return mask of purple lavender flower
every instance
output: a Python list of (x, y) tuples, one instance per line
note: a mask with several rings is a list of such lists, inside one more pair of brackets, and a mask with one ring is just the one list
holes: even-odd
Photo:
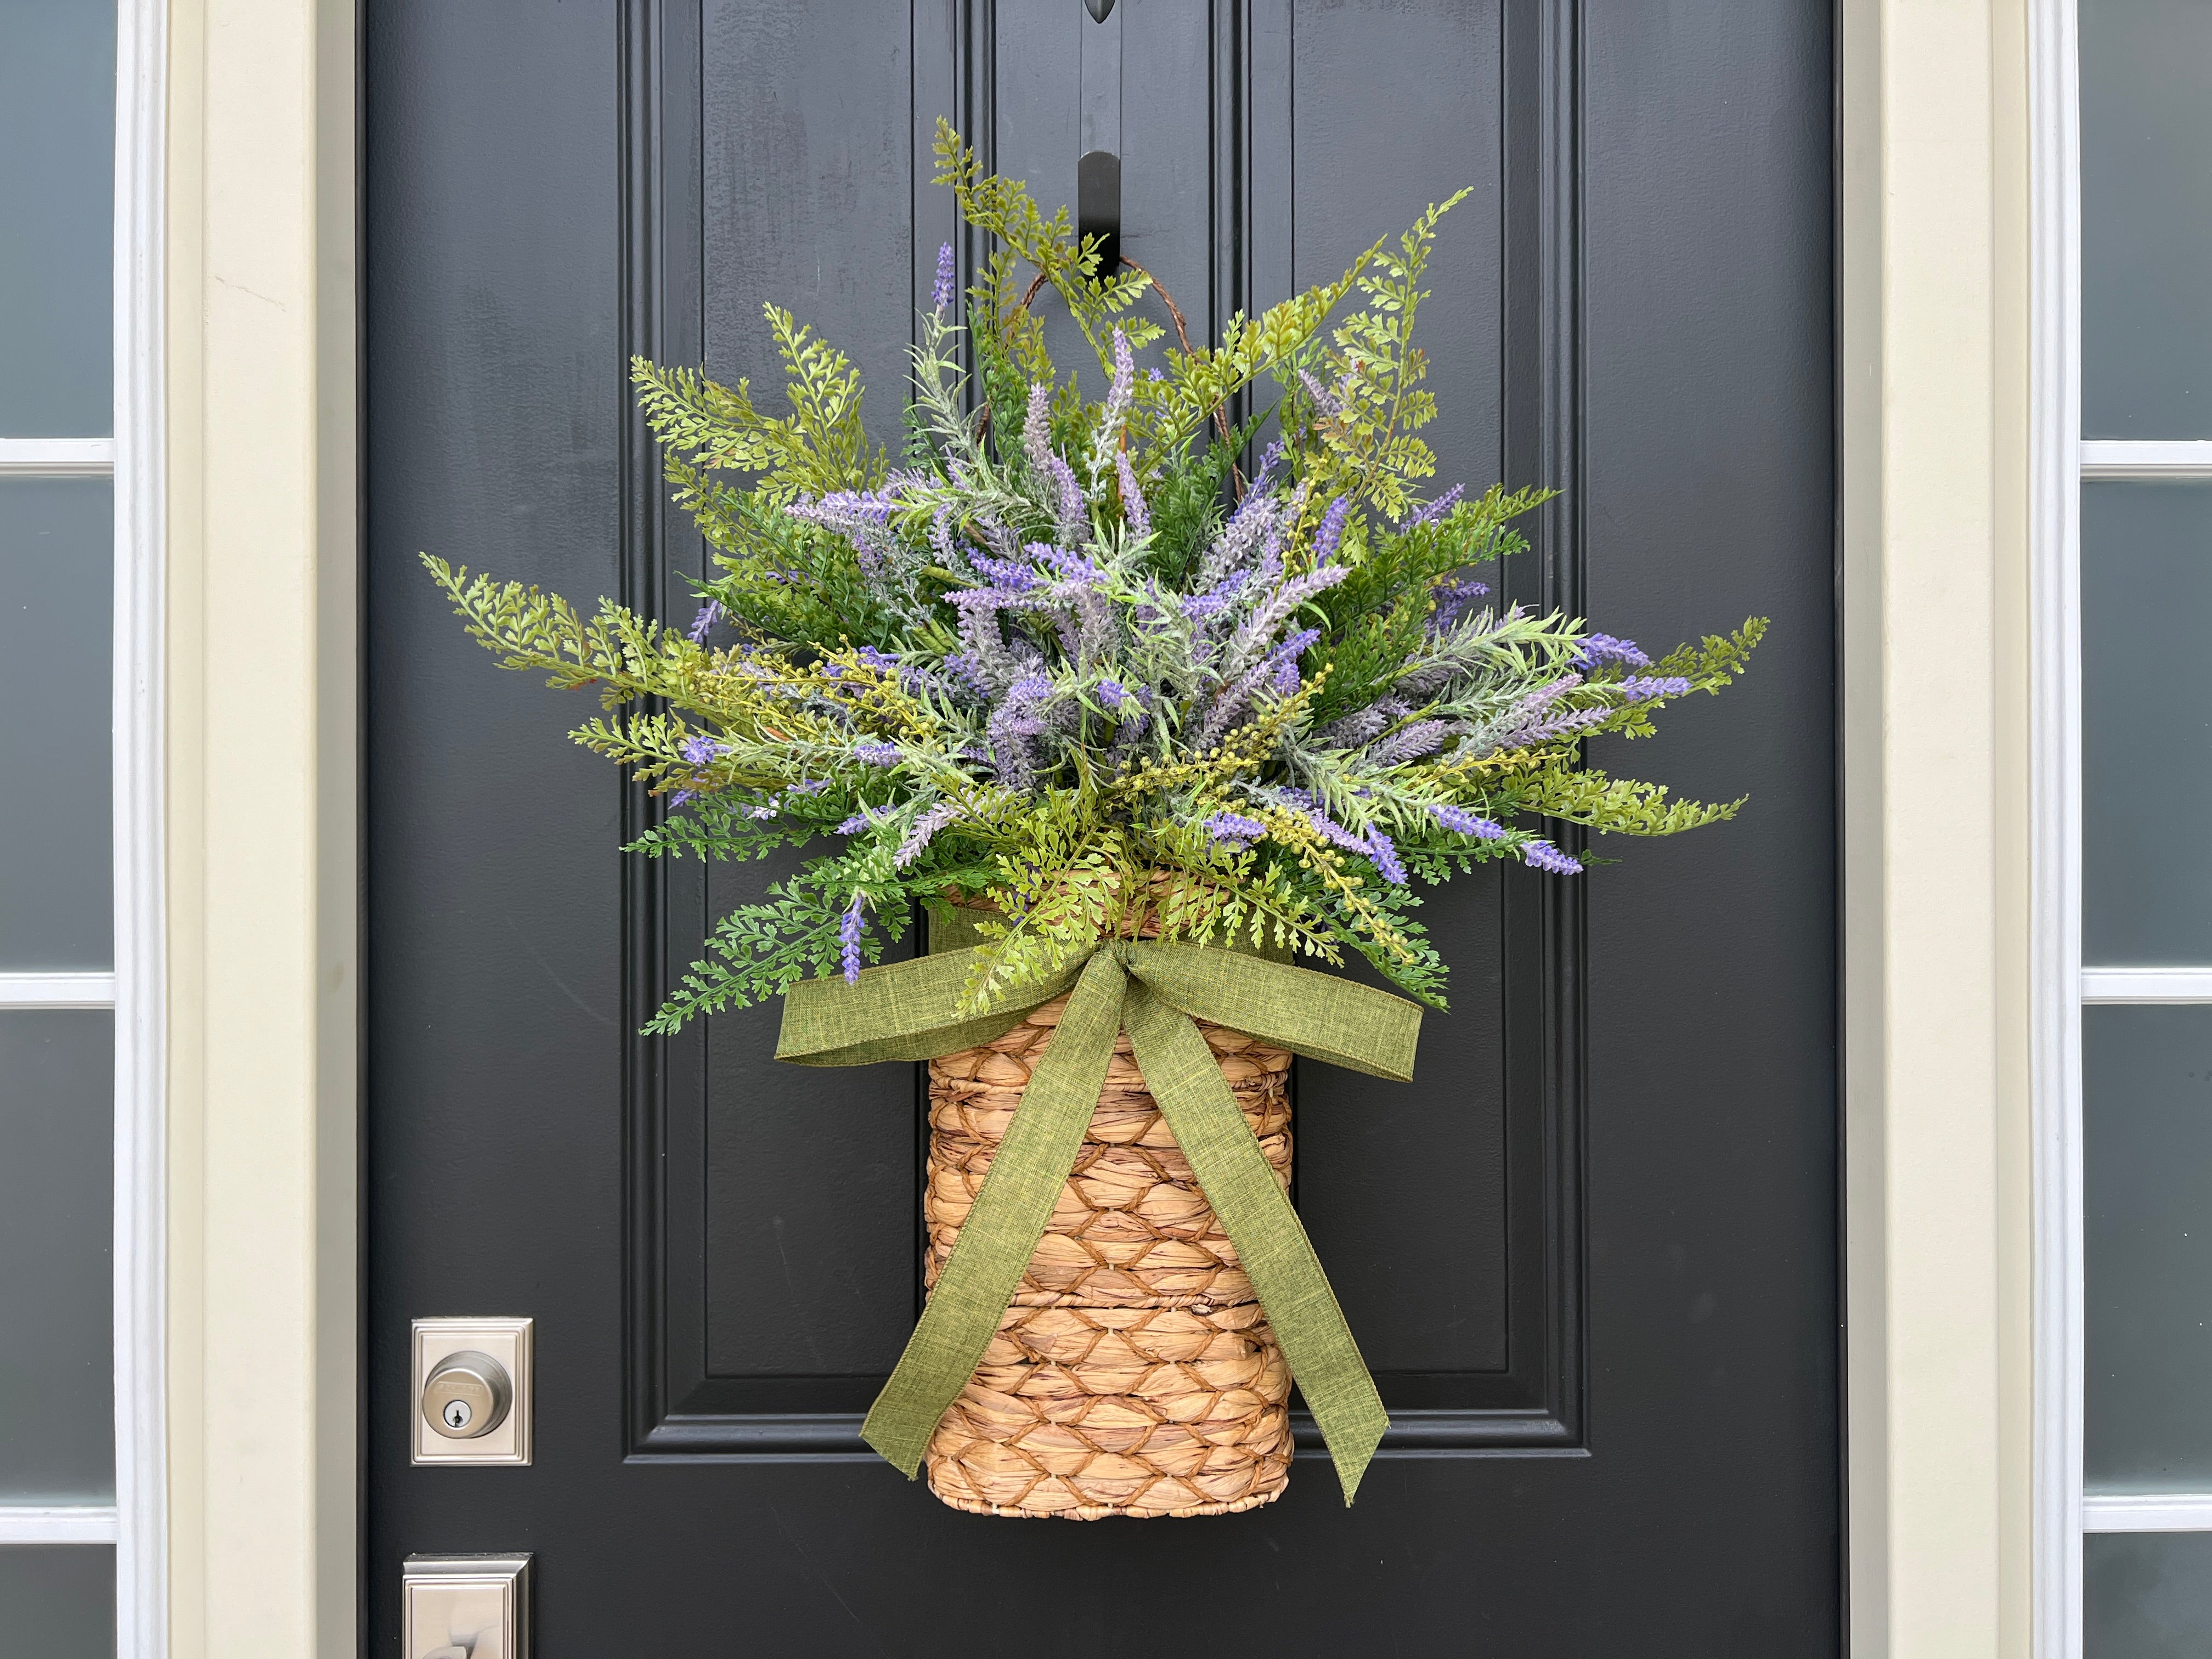
[(955, 541), (952, 532), (952, 511), (950, 506), (942, 507), (933, 515), (930, 532), (932, 544), (944, 566), (957, 574), (963, 568), (967, 561)]
[(1407, 520), (1403, 527), (1407, 529), (1438, 521), (1455, 507), (1463, 495), (1464, 485), (1455, 484), (1441, 495), (1425, 505)]
[(1031, 672), (1010, 684), (999, 708), (992, 714), (986, 726), (994, 765), (1002, 786), (1026, 793), (1035, 785), (1035, 740), (1047, 732), (1055, 696), (1051, 682), (1044, 674)]
[(1266, 825), (1260, 821), (1243, 815), (1224, 811), (1215, 814), (1202, 821), (1201, 826), (1217, 844), (1248, 843), (1266, 836)]
[(1095, 690), (1101, 702), (1115, 713), (1120, 722), (1141, 731), (1148, 718), (1146, 702), (1117, 681), (1110, 678), (1103, 678), (1096, 684)]
[(1342, 414), (1344, 404), (1343, 396), (1322, 382), (1309, 370), (1300, 369), (1297, 375), (1319, 412), (1325, 417), (1334, 417)]
[(1316, 533), (1314, 543), (1316, 567), (1328, 565), (1336, 556), (1352, 503), (1349, 496), (1339, 496), (1328, 508)]
[(1370, 825), (1367, 833), (1366, 849), (1378, 872), (1391, 884), (1403, 887), (1408, 884), (1407, 873), (1389, 837), (1377, 827)]
[[(1012, 561), (997, 559), (978, 553), (972, 556), (971, 562), (976, 570), (986, 577), (994, 587), (1007, 592), (1024, 592), (1041, 586), (1041, 579), (1033, 568)], [(960, 596), (954, 596), (953, 602), (958, 604)]]
[(694, 733), (684, 739), (678, 746), (678, 752), (685, 761), (694, 766), (703, 767), (728, 750), (726, 747), (702, 733)]
[(1531, 867), (1551, 873), (1566, 875), (1583, 873), (1583, 866), (1577, 860), (1562, 852), (1547, 840), (1531, 840), (1522, 843), (1518, 850), (1524, 863)]
[(791, 517), (826, 528), (844, 537), (858, 555), (863, 572), (872, 577), (878, 574), (891, 556), (891, 542), (887, 522), (909, 477), (896, 475), (877, 491), (846, 490), (831, 492), (814, 500), (802, 498), (789, 504), (785, 510)]
[(1201, 619), (1211, 617), (1223, 610), (1249, 579), (1252, 573), (1249, 570), (1238, 570), (1231, 573), (1213, 586), (1201, 592), (1188, 596), (1182, 601), (1182, 611), (1188, 618)]
[(1443, 720), (1429, 720), (1412, 723), (1390, 734), (1367, 751), (1367, 757), (1376, 765), (1400, 766), (1437, 751), (1456, 728), (1456, 722)]
[(849, 836), (862, 833), (872, 827), (872, 820), (864, 810), (849, 817), (836, 826), (836, 833)]
[(843, 975), (848, 984), (856, 984), (860, 972), (861, 952), (860, 948), (865, 925), (863, 912), (864, 893), (855, 889), (840, 926)]
[(772, 797), (766, 800), (751, 805), (748, 810), (748, 815), (753, 818), (762, 820), (772, 819), (779, 816), (781, 810), (781, 797)]
[(1313, 734), (1315, 746), (1325, 749), (1347, 749), (1358, 747), (1381, 735), (1390, 725), (1411, 711), (1406, 704), (1396, 697), (1385, 697), (1365, 708), (1344, 715)]
[(897, 744), (876, 741), (863, 741), (854, 745), (851, 751), (854, 758), (868, 765), (886, 768), (898, 765), (903, 757)]
[(933, 307), (939, 316), (952, 301), (955, 275), (954, 251), (951, 243), (942, 244), (938, 258), (935, 279), (932, 292)]
[(1126, 452), (1116, 449), (1115, 459), (1125, 521), (1132, 532), (1140, 538), (1151, 534), (1152, 521), (1148, 506), (1141, 492), (1133, 468)]
[(723, 612), (718, 601), (709, 599), (699, 610), (694, 621), (687, 631), (687, 637), (695, 644), (703, 642), (710, 629), (721, 619)]
[(698, 791), (688, 788), (676, 790), (669, 798), (671, 807), (678, 807), (696, 798)]
[(1488, 585), (1477, 580), (1465, 580), (1456, 582), (1441, 583), (1431, 591), (1435, 608), (1427, 624), (1431, 634), (1443, 634), (1457, 625), (1474, 600), (1489, 593)]
[(1278, 696), (1289, 697), (1297, 692), (1303, 681), (1296, 658), (1288, 658), (1279, 662), (1274, 670), (1271, 685)]
[(1431, 814), (1447, 829), (1455, 833), (1484, 840), (1501, 840), (1507, 833), (1504, 827), (1492, 820), (1473, 813), (1462, 808), (1447, 804), (1432, 804), (1429, 808)]
[(1056, 494), (1056, 514), (1062, 535), (1071, 542), (1081, 539), (1085, 532), (1088, 502), (1071, 466), (1060, 455), (1050, 454), (1046, 473), (1054, 484)]
[(1613, 688), (1626, 702), (1638, 702), (1659, 698), (1686, 695), (1692, 688), (1688, 678), (1677, 676), (1631, 676), (1616, 682)]
[(1089, 586), (1097, 586), (1101, 580), (1101, 574), (1091, 560), (1050, 544), (1036, 543), (1027, 545), (1025, 551), (1041, 566), (1048, 566), (1066, 580)]
[(1580, 643), (1580, 648), (1572, 661), (1576, 669), (1585, 670), (1607, 662), (1617, 662), (1633, 666), (1648, 666), (1651, 660), (1633, 641), (1602, 634), (1588, 635)]
[(1045, 457), (1049, 454), (1049, 424), (1048, 420), (1050, 388), (1042, 382), (1031, 382), (1026, 408), (1022, 437), (1024, 453), (1032, 467), (1041, 472), (1044, 467)]
[(1114, 365), (1099, 430), (1105, 441), (1110, 441), (1127, 418), (1133, 399), (1135, 369), (1133, 352), (1124, 331), (1117, 325), (1111, 333)]
[(1327, 567), (1283, 582), (1239, 629), (1227, 654), (1230, 664), (1238, 665), (1249, 659), (1259, 646), (1312, 597), (1342, 582), (1351, 573), (1346, 567)]
[(988, 697), (990, 688), (983, 679), (973, 659), (964, 652), (948, 654), (944, 659), (944, 668), (961, 684), (979, 696)]
[(919, 858), (938, 830), (960, 816), (962, 809), (954, 802), (942, 801), (922, 814), (913, 823), (894, 856), (895, 867), (903, 869)]

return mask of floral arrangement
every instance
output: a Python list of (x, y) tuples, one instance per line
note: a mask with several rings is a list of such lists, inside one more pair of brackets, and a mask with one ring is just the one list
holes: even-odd
[[(1267, 946), (1336, 963), (1354, 951), (1413, 998), (1441, 1006), (1445, 971), (1416, 915), (1419, 888), (1498, 859), (1572, 879), (1583, 864), (1540, 832), (1544, 819), (1628, 836), (1669, 835), (1730, 817), (1741, 804), (1673, 801), (1661, 785), (1607, 777), (1583, 762), (1583, 738), (1649, 735), (1659, 705), (1737, 677), (1765, 627), (1759, 620), (1657, 659), (1576, 618), (1497, 605), (1473, 572), (1525, 546), (1512, 525), (1547, 492), (1424, 493), (1436, 459), (1419, 434), (1436, 411), (1413, 335), (1444, 201), (1330, 283), (1224, 327), (1215, 347), (1170, 346), (1140, 309), (1154, 283), (1140, 270), (1101, 270), (1098, 250), (939, 128), (938, 176), (992, 251), (963, 297), (947, 246), (913, 354), (913, 392), (896, 458), (870, 440), (849, 362), (775, 306), (766, 311), (787, 376), (787, 415), (758, 408), (749, 389), (638, 361), (634, 376), (678, 501), (697, 519), (718, 568), (688, 629), (644, 618), (604, 601), (587, 617), (559, 599), (425, 560), (474, 635), (513, 668), (546, 671), (556, 687), (599, 689), (606, 712), (574, 736), (626, 766), (676, 811), (633, 845), (647, 855), (752, 860), (785, 845), (830, 844), (762, 900), (728, 915), (651, 1030), (779, 994), (811, 975), (857, 976), (924, 903), (986, 907), (966, 1006), (1039, 982), (1113, 937)], [(1053, 365), (1030, 301), (1046, 285), (1060, 295), (1108, 383), (1095, 404)], [(1237, 462), (1271, 419), (1276, 435), (1248, 477)], [(1261, 410), (1238, 426), (1224, 411), (1246, 392)]]

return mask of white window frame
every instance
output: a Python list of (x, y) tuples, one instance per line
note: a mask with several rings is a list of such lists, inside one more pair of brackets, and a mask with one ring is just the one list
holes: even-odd
[(0, 1545), (113, 1544), (115, 1552), (117, 1649), (120, 1659), (160, 1659), (167, 1652), (165, 996), (161, 671), (164, 476), (163, 274), (167, 40), (167, 0), (118, 0), (113, 200), (113, 438), (0, 441), (0, 477), (113, 477), (112, 654), (113, 972), (0, 974), (0, 1008), (109, 1008), (114, 1012), (113, 1260), (114, 1504), (0, 1508)]
[(2080, 499), (2084, 481), (2212, 478), (2212, 441), (2088, 441), (2081, 438), (2081, 159), (2077, 0), (2034, 0), (2031, 15), (2031, 569), (2033, 806), (2032, 830), (2035, 1268), (2034, 1540), (2037, 1659), (2081, 1659), (2085, 1644), (2081, 1539), (2090, 1532), (2159, 1533), (2212, 1530), (2212, 1492), (2090, 1496), (2084, 1492), (2085, 1333), (2081, 1012), (2084, 1006), (2212, 1004), (2212, 966), (2086, 966), (2081, 946), (2082, 780)]

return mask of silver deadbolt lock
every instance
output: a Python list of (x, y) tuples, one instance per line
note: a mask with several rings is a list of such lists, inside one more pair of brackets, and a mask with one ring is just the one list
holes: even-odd
[(513, 1382), (506, 1367), (490, 1355), (466, 1350), (447, 1355), (432, 1368), (422, 1391), (422, 1410), (426, 1422), (434, 1431), (453, 1440), (473, 1439), (495, 1431), (506, 1419), (514, 1401)]
[(410, 1346), (410, 1459), (416, 1464), (528, 1466), (532, 1461), (533, 1322), (526, 1317), (441, 1317), (413, 1321)]

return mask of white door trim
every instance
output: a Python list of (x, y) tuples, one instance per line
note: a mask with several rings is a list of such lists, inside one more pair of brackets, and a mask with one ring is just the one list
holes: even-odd
[(164, 351), (168, 11), (167, 0), (118, 0), (114, 195), (114, 525), (112, 783), (114, 820), (114, 1368), (116, 1503), (110, 1523), (116, 1544), (118, 1659), (164, 1659), (168, 1651), (166, 1390), (167, 1231), (163, 641), (166, 490)]
[(2031, 839), (2030, 995), (2033, 1194), (2033, 1596), (2036, 1659), (2080, 1659), (2082, 1641), (2081, 1532), (2083, 1320), (2081, 1007), (2080, 473), (2080, 208), (2078, 64), (2075, 0), (2032, 0), (2029, 20), (2030, 221), (2029, 468)]

